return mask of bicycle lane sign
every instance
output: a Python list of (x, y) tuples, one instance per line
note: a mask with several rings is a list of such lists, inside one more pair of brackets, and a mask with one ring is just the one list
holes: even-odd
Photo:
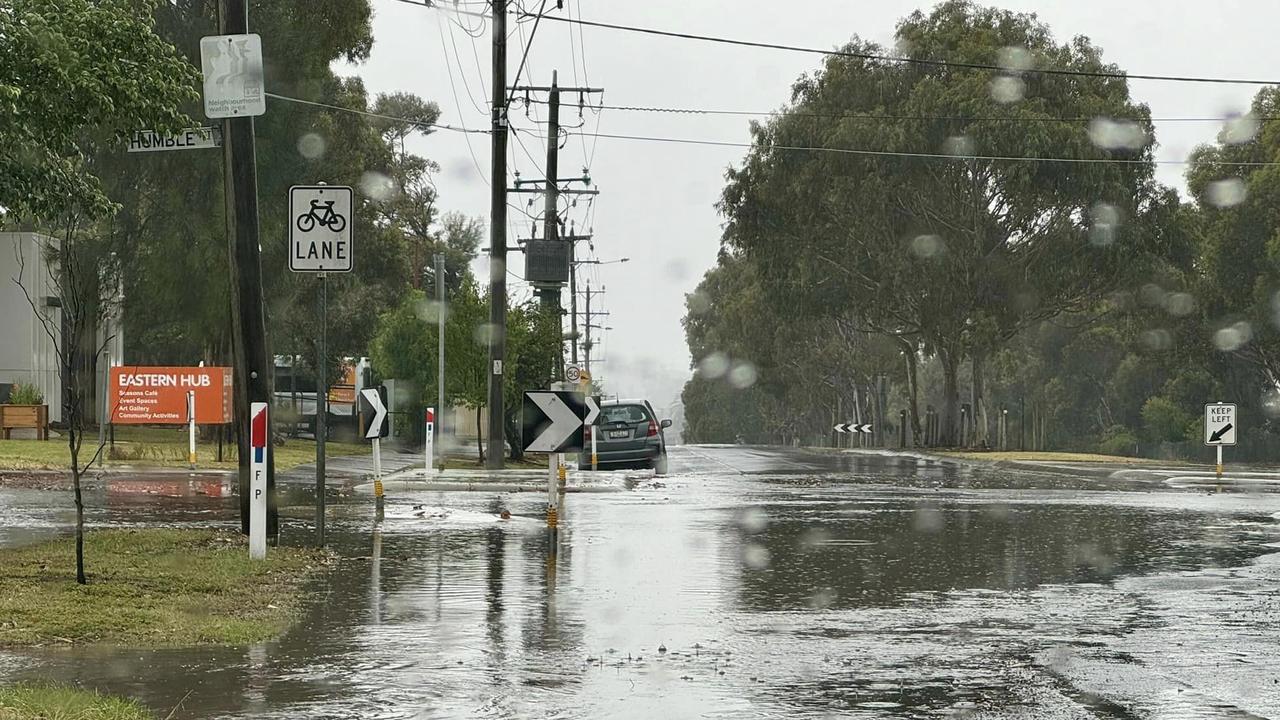
[(293, 272), (350, 272), (353, 266), (352, 237), (353, 188), (345, 186), (315, 185), (290, 187), (289, 196), (289, 235), (290, 239), (289, 266)]

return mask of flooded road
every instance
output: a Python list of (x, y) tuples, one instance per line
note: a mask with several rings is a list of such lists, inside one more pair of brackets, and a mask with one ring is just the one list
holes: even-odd
[[(1276, 604), (1279, 497), (1261, 483), (1219, 493), (1153, 481), (1137, 483), (942, 465), (905, 458), (814, 454), (757, 447), (673, 448), (671, 478), (627, 493), (566, 495), (558, 553), (552, 557), (541, 524), (543, 498), (537, 494), (427, 493), (389, 498), (386, 520), (375, 528), (367, 501), (347, 500), (330, 523), (331, 539), (343, 559), (315, 592), (304, 622), (277, 642), (246, 648), (122, 651), (82, 650), (0, 654), (0, 681), (54, 679), (137, 697), (163, 715), (182, 702), (174, 718), (503, 718), (1154, 717), (1280, 717), (1280, 611)], [(234, 524), (234, 500), (202, 494), (123, 496), (103, 490), (88, 497), (94, 524)], [(50, 493), (0, 489), (0, 543), (22, 542), (65, 529), (69, 513), (47, 509)], [(286, 522), (285, 542), (310, 542), (306, 509)], [(442, 510), (415, 518), (414, 503)], [(517, 517), (504, 523), (494, 516), (504, 508)]]

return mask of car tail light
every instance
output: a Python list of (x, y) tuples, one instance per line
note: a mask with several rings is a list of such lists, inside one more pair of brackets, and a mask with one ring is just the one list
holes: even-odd
[(649, 422), (647, 436), (651, 437), (658, 435), (659, 429), (657, 422), (651, 419)]

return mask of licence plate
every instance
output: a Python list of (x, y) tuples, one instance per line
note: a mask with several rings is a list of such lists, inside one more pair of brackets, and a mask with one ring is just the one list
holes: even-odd
[(609, 437), (614, 439), (625, 438), (630, 437), (630, 431), (626, 430), (616, 430), (609, 432)]

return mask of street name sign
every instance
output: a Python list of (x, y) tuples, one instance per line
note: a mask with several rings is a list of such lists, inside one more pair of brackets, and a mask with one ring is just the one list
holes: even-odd
[(290, 239), (289, 262), (290, 269), (295, 272), (350, 272), (353, 266), (352, 245), (353, 188), (346, 186), (291, 186), (289, 193), (289, 235)]
[(222, 146), (222, 138), (220, 129), (211, 127), (187, 128), (174, 135), (162, 134), (152, 130), (135, 131), (128, 141), (127, 153), (177, 150), (216, 148)]
[(204, 110), (207, 117), (217, 119), (264, 115), (266, 107), (266, 99), (263, 76), (263, 60), (261, 38), (256, 34), (204, 36), (200, 41), (201, 64), (203, 75)]
[(389, 436), (389, 415), (386, 405), (386, 389), (384, 385), (379, 387), (362, 389), (360, 395), (360, 413), (364, 430), (364, 438), (374, 440)]
[(522, 408), (523, 451), (545, 453), (576, 452), (584, 448), (584, 421), (588, 416), (588, 407), (586, 399), (582, 393), (567, 391), (530, 391), (524, 393)]
[(1235, 446), (1237, 441), (1237, 408), (1236, 404), (1217, 403), (1205, 404), (1204, 431), (1204, 441), (1206, 446)]

